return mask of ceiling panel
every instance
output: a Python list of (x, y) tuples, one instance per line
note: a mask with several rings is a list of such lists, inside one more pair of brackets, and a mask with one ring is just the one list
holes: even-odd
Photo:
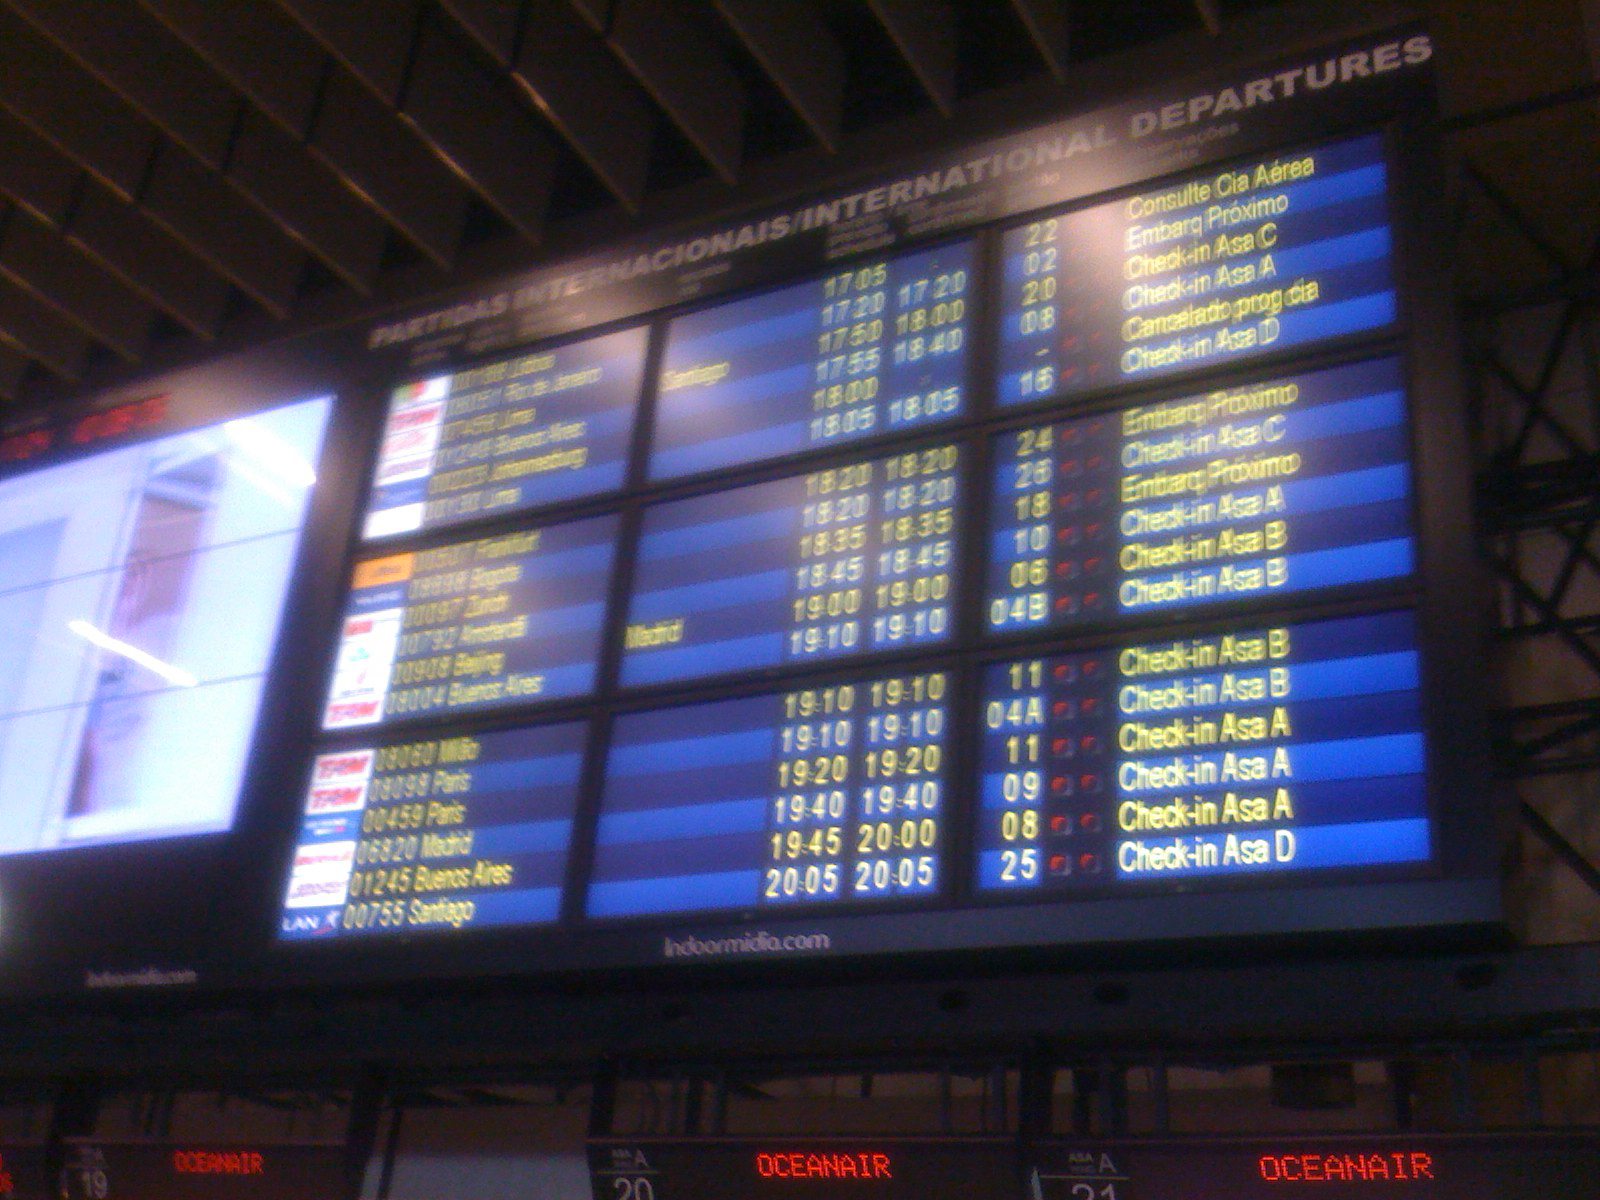
[[(1280, 38), (1298, 12), (1323, 23), (1336, 18), (1307, 0), (567, 0), (0, 0), (0, 203), (16, 210), (0, 241), (0, 397), (14, 397), (6, 412), (59, 400), (63, 376), (91, 390), (123, 361), (160, 353), (163, 362), (204, 355), (206, 339), (258, 328), (264, 314), (292, 323), (378, 293), (396, 302), (457, 280), (452, 271), (536, 264), (539, 243), (580, 244), (593, 228), (624, 232), (665, 212), (736, 202), (738, 180), (776, 180), (799, 159), (824, 172), (830, 156), (859, 167), (907, 122), (936, 133), (944, 120), (992, 119), (1007, 88), (1053, 88), (1072, 106), (1084, 72), (1152, 42), (1184, 38), (1198, 70), (1215, 31), (1236, 37), (1272, 10)], [(1339, 12), (1385, 8), (1385, 0), (1350, 0)]]
[(131, 361), (142, 356), (155, 315), (152, 305), (48, 225), (22, 210), (13, 210), (0, 237), (0, 273), (31, 292), (89, 334)]
[(183, 42), (131, 0), (6, 0), (9, 6), (162, 131), (213, 168), (221, 167), (241, 102), (236, 92), (214, 71), (189, 51)]

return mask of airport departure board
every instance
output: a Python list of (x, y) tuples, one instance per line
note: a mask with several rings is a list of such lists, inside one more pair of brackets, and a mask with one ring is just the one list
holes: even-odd
[(591, 691), (618, 526), (615, 517), (604, 516), (568, 524), (520, 530), (482, 539), (359, 561), (355, 569), (333, 677), (322, 720), (325, 729), (367, 726), (394, 719), (522, 704)]
[(1414, 567), (1409, 423), (1401, 364), (1382, 359), (1028, 427), (1000, 437), (994, 457), (986, 622), (991, 631), (1064, 625), (1206, 604), (1270, 601), (1276, 595), (1406, 577)]
[(667, 327), (650, 463), (651, 478), (672, 478), (888, 433), (910, 432), (965, 412), (964, 383), (974, 271), (971, 242), (851, 265), (807, 282), (673, 319)]
[(623, 684), (643, 684), (934, 643), (949, 637), (961, 498), (959, 446), (943, 443), (876, 460), (855, 461), (799, 476), (670, 503), (648, 510), (639, 542), (621, 675)]
[(639, 327), (406, 383), (393, 392), (367, 506), (364, 533), (372, 539), (446, 526), (617, 489), (622, 485), (643, 373), (647, 331)]
[(1004, 234), (998, 397), (1001, 405), (1029, 404), (1056, 396), (1131, 384), (1168, 373), (1201, 369), (1388, 326), (1398, 317), (1383, 138), (1369, 136), (1252, 159), (1088, 208), (1037, 217)]
[[(900, 955), (1133, 942), (1161, 936), (1162, 906), (1202, 892), (1221, 925), (1183, 935), (1467, 925), (1436, 881), (1463, 877), (1466, 839), (1450, 821), (1462, 772), (1437, 737), (1441, 715), (1465, 711), (1440, 668), (1427, 564), (1441, 534), (1415, 410), (1436, 402), (1407, 338), (1388, 132), (1247, 153), (1081, 200), (1041, 194), (1039, 211), (973, 218), (959, 239), (871, 247), (829, 263), (796, 257), (791, 282), (696, 295), (614, 331), (513, 348), (394, 378), (295, 841), (274, 912), (281, 942), (361, 943), (370, 956), (520, 929), (530, 952), (495, 969), (578, 972), (718, 957)], [(1383, 891), (1353, 919), (1333, 903), (1263, 907), (1351, 886)]]

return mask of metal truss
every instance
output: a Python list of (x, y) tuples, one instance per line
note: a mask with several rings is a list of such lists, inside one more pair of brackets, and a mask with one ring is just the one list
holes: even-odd
[(1506, 704), (1494, 714), (1501, 773), (1516, 781), (1522, 826), (1600, 897), (1600, 868), (1534, 799), (1536, 777), (1564, 777), (1564, 796), (1581, 796), (1584, 827), (1600, 823), (1600, 510), (1600, 204), (1561, 207), (1558, 188), (1518, 189), (1511, 171), (1478, 160), (1494, 158), (1494, 129), (1551, 114), (1552, 128), (1593, 106), (1597, 89), (1589, 85), (1495, 112), (1455, 120), (1446, 126), (1459, 161), (1455, 240), (1459, 263), (1465, 263), (1462, 302), (1464, 347), (1476, 463), (1477, 522), (1483, 554), (1498, 586), (1499, 643)]

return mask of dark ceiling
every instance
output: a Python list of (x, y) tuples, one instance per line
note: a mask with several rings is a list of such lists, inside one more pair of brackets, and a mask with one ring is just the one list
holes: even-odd
[(881, 126), (910, 119), (947, 120), (1019, 82), (1069, 79), (1087, 64), (1157, 39), (1217, 36), (1273, 0), (0, 0), (0, 417), (91, 390), (137, 366), (192, 358), (220, 339), (372, 298), (451, 286), (468, 262), (529, 263), (557, 231), (590, 220), (648, 220), (662, 197), (687, 188), (728, 198), (764, 164), (805, 152), (844, 158)]

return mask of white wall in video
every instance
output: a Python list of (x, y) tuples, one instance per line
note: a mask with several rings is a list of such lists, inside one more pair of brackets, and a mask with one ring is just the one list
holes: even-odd
[(0, 855), (223, 830), (230, 827), (331, 402), (321, 398), (116, 450), (0, 481)]

